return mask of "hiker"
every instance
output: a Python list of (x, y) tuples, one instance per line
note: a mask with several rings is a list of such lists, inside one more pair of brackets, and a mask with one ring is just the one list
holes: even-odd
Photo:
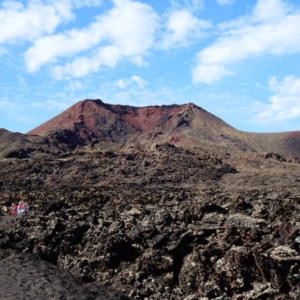
[(16, 216), (17, 216), (17, 206), (18, 205), (14, 204), (13, 215)]
[(33, 210), (33, 208), (29, 205), (27, 205), (26, 210), (27, 208), (27, 212), (32, 212)]
[(31, 209), (30, 205), (28, 205), (25, 201), (25, 211), (26, 213), (31, 211)]
[(22, 202), (19, 202), (19, 204), (17, 208), (17, 212), (19, 216), (22, 212)]
[(13, 208), (15, 204), (13, 202), (10, 209), (10, 212), (13, 216)]
[(23, 202), (22, 206), (21, 210), (22, 208), (22, 213), (25, 213), (26, 211), (26, 202)]
[(17, 205), (13, 203), (12, 204), (12, 205), (10, 209), (11, 214), (14, 216), (18, 215), (17, 214)]

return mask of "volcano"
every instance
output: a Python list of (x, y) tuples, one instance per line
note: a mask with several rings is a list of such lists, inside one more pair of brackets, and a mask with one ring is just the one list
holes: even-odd
[(219, 151), (247, 151), (263, 153), (268, 152), (274, 152), (290, 156), (300, 156), (300, 132), (266, 133), (254, 133), (239, 131), (212, 114), (194, 104), (153, 106), (139, 107), (106, 104), (100, 100), (92, 100), (88, 99), (77, 103), (55, 117), (32, 130), (27, 134), (53, 138), (61, 142), (67, 144), (73, 149), (79, 146), (98, 145), (103, 146), (108, 144), (117, 147), (123, 147), (135, 145), (135, 147), (148, 147), (154, 144), (169, 143), (177, 146), (190, 147), (201, 147), (205, 149)]

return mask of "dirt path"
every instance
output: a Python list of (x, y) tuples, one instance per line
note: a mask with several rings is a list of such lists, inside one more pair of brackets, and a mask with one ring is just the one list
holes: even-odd
[(16, 217), (12, 216), (8, 215), (10, 216), (0, 216), (0, 225), (4, 225), (6, 224), (15, 218)]
[(11, 300), (41, 300), (39, 299), (60, 300), (124, 300), (129, 298), (124, 297), (110, 286), (107, 286), (94, 284), (83, 286), (73, 277), (69, 273), (61, 271), (59, 268), (44, 261), (42, 261), (31, 255), (21, 254), (8, 250), (0, 250), (0, 299)]

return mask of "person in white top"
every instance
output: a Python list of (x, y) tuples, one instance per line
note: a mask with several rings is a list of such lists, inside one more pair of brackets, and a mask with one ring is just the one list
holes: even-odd
[(22, 212), (22, 203), (20, 200), (18, 207), (17, 208), (18, 214), (19, 216)]

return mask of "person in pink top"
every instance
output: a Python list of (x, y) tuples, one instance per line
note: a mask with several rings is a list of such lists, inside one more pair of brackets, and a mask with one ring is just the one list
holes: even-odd
[(16, 216), (17, 216), (17, 206), (15, 203), (13, 206), (13, 215)]
[(14, 214), (14, 209), (15, 205), (13, 202), (10, 209), (10, 212), (13, 216)]

